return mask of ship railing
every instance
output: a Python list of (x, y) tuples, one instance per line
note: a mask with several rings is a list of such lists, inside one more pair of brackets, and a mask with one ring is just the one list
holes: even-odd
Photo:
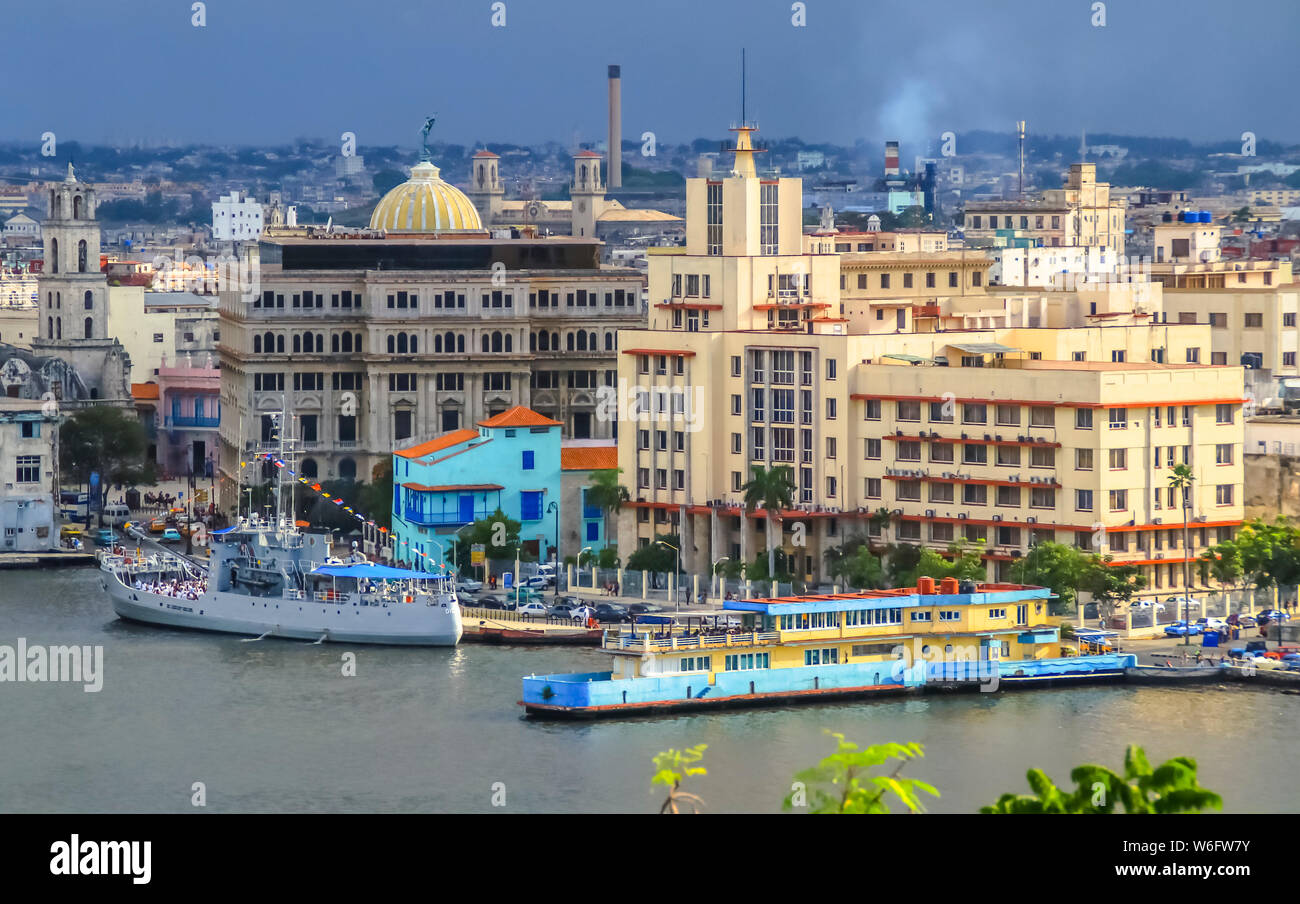
[(779, 634), (775, 632), (747, 632), (747, 633), (694, 636), (673, 635), (672, 637), (657, 638), (650, 634), (607, 636), (603, 644), (604, 648), (650, 651), (661, 651), (703, 649), (774, 644), (779, 641)]
[(351, 598), (351, 593), (330, 590), (314, 591), (313, 599), (318, 602), (335, 603), (349, 603)]
[(305, 600), (306, 596), (305, 592), (297, 589), (286, 589), (284, 592), (284, 598), (292, 600)]

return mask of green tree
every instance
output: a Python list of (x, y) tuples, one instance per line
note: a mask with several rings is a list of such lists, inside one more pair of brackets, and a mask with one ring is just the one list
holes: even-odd
[(89, 484), (91, 473), (99, 473), (101, 493), (106, 493), (108, 487), (115, 484), (130, 485), (152, 485), (157, 482), (154, 464), (146, 460), (148, 437), (143, 425), (135, 415), (121, 408), (103, 405), (97, 405), (77, 410), (59, 426), (59, 467), (64, 478), (70, 477), (82, 484)]
[(1241, 223), (1248, 222), (1251, 218), (1251, 211), (1248, 206), (1244, 206), (1232, 212), (1230, 216), (1233, 222)]
[(1052, 541), (1035, 544), (1026, 555), (1012, 563), (1009, 572), (1010, 580), (1020, 584), (1047, 587), (1057, 596), (1061, 608), (1070, 611), (1075, 607), (1078, 592), (1088, 568), (1087, 558), (1076, 547)]
[[(802, 809), (805, 802), (809, 813), (817, 814), (886, 814), (890, 812), (889, 800), (892, 796), (910, 812), (917, 813), (925, 811), (919, 795), (923, 792), (938, 797), (939, 791), (925, 781), (900, 777), (901, 770), (909, 762), (924, 755), (922, 745), (915, 743), (887, 743), (861, 748), (838, 733), (830, 733), (837, 743), (837, 751), (815, 765), (794, 775), (796, 786), (783, 802), (783, 811)], [(887, 774), (870, 774), (871, 770), (885, 765), (896, 760), (895, 768)]]
[(1229, 540), (1202, 551), (1198, 559), (1198, 565), (1202, 582), (1207, 583), (1211, 575), (1221, 588), (1234, 588), (1244, 575), (1241, 549), (1235, 541)]
[(1081, 588), (1090, 592), (1098, 605), (1101, 616), (1107, 618), (1114, 612), (1120, 603), (1129, 604), (1134, 593), (1144, 588), (1148, 582), (1141, 566), (1133, 564), (1113, 564), (1113, 556), (1092, 555), (1086, 559), (1084, 572), (1080, 584)]
[(586, 497), (587, 504), (600, 508), (604, 518), (604, 536), (607, 545), (616, 545), (611, 542), (610, 519), (631, 497), (629, 490), (619, 482), (619, 476), (623, 473), (621, 467), (612, 469), (603, 469), (592, 472), (591, 481), (587, 488)]
[[(1168, 486), (1178, 492), (1183, 516), (1183, 550), (1189, 549), (1188, 538), (1188, 522), (1192, 487), (1195, 480), (1194, 474), (1189, 464), (1179, 464), (1174, 466), (1168, 478)], [(1185, 561), (1183, 570), (1184, 576), (1183, 585), (1185, 598), (1190, 592), (1190, 563)], [(1189, 606), (1184, 606), (1184, 618), (1190, 622)], [(1190, 645), (1190, 631), (1184, 634), (1184, 645)]]
[(677, 552), (662, 544), (666, 543), (674, 547), (680, 548), (680, 540), (677, 534), (662, 534), (656, 536), (655, 542), (650, 543), (636, 550), (628, 557), (627, 568), (636, 571), (645, 571), (653, 573), (667, 573), (675, 570), (677, 563)]
[(914, 586), (918, 577), (927, 576), (940, 580), (947, 577), (954, 577), (959, 580), (982, 581), (986, 580), (987, 571), (982, 558), (983, 542), (972, 544), (963, 539), (948, 546), (947, 556), (929, 547), (921, 548), (915, 566), (900, 575), (902, 582), (898, 586)]
[(1060, 790), (1042, 770), (1030, 769), (1026, 775), (1033, 795), (1003, 794), (994, 805), (981, 807), (982, 814), (1107, 814), (1116, 812), (1117, 805), (1127, 814), (1197, 813), (1207, 809), (1222, 809), (1222, 797), (1198, 785), (1196, 760), (1186, 757), (1176, 757), (1153, 769), (1141, 747), (1133, 745), (1126, 750), (1123, 776), (1103, 766), (1087, 764), (1076, 767), (1070, 774), (1077, 787), (1072, 791)]
[(760, 504), (764, 508), (767, 530), (768, 575), (776, 573), (775, 553), (777, 546), (773, 530), (778, 530), (782, 512), (791, 506), (795, 487), (792, 477), (792, 469), (787, 466), (779, 466), (769, 469), (755, 464), (752, 468), (752, 478), (741, 487), (744, 497), (746, 514), (752, 513)]
[(885, 580), (884, 568), (880, 558), (871, 551), (867, 538), (860, 536), (847, 539), (842, 545), (828, 549), (824, 555), (828, 572), (831, 576), (842, 579), (846, 585), (862, 589), (876, 589), (884, 586)]
[(512, 560), (517, 557), (524, 561), (531, 561), (532, 557), (523, 552), (520, 540), (521, 522), (508, 518), (499, 507), (492, 515), (475, 521), (456, 535), (456, 561), (463, 566), (471, 562), (471, 549), (474, 544), (483, 544), (486, 558), (490, 560)]

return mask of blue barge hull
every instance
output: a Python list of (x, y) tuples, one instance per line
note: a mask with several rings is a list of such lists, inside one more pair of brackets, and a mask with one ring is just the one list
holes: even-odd
[(921, 663), (909, 669), (893, 662), (860, 663), (717, 673), (712, 685), (703, 673), (647, 678), (615, 679), (610, 671), (524, 677), (522, 705), (530, 716), (558, 719), (591, 719), (692, 711), (846, 700), (934, 690), (1014, 688), (1122, 680), (1137, 661), (1134, 654), (1107, 654), (1043, 660), (957, 663)]

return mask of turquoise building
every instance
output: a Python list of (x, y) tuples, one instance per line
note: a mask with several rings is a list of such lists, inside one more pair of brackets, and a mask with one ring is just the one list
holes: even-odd
[(561, 424), (520, 405), (478, 423), (476, 429), (459, 429), (393, 454), (394, 491), (392, 525), (395, 560), (433, 571), (441, 562), (450, 565), (451, 546), (458, 530), (501, 509), (506, 516), (521, 523), (520, 537), (524, 550), (542, 562), (552, 557), (556, 542), (557, 511), (548, 511), (549, 504), (561, 505)]

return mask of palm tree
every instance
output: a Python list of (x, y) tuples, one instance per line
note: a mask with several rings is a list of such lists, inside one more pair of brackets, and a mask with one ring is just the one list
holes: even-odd
[(587, 504), (599, 507), (602, 511), (604, 522), (605, 546), (612, 546), (609, 526), (610, 517), (620, 509), (622, 505), (630, 500), (630, 494), (627, 488), (619, 483), (619, 476), (622, 472), (621, 468), (595, 470), (591, 476), (591, 482), (587, 489), (586, 498)]
[(753, 466), (751, 479), (740, 488), (744, 494), (746, 514), (752, 513), (760, 504), (764, 508), (767, 523), (768, 569), (769, 576), (776, 575), (773, 529), (781, 521), (781, 512), (792, 505), (795, 486), (792, 476), (792, 469), (787, 466), (779, 466), (769, 469), (759, 466)]
[(1195, 478), (1190, 464), (1177, 464), (1168, 479), (1169, 486), (1180, 492), (1183, 516), (1184, 582), (1184, 645), (1190, 645), (1190, 606), (1189, 602), (1190, 586), (1190, 574), (1188, 518), (1191, 488)]

